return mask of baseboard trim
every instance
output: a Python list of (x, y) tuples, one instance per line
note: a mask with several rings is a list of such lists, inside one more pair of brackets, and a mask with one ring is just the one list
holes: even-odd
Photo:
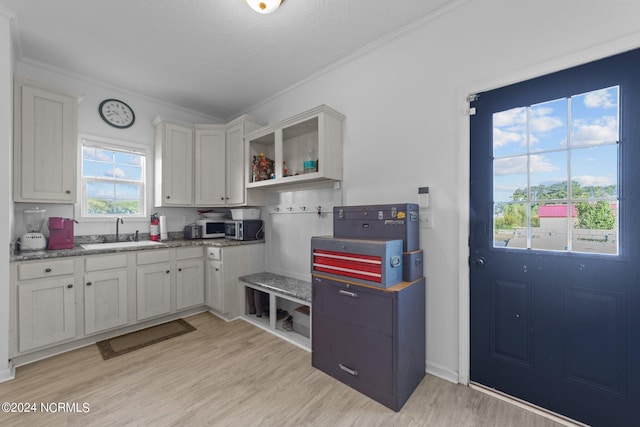
[(8, 381), (15, 379), (15, 368), (12, 363), (9, 363), (9, 368), (2, 371), (0, 371), (0, 383)]
[(427, 361), (426, 364), (426, 371), (427, 373), (448, 381), (456, 384), (459, 383), (459, 376), (457, 372), (440, 365), (431, 363)]
[(578, 421), (569, 418), (512, 396), (511, 396), (499, 391), (474, 382), (470, 382), (469, 387), (475, 390), (479, 391), (496, 398), (541, 416), (568, 427), (589, 427), (589, 426)]

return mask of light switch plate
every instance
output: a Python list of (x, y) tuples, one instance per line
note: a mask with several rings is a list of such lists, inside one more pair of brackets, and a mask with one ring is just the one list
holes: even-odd
[(420, 208), (419, 211), (419, 228), (424, 229), (432, 229), (433, 227), (433, 216), (432, 209), (430, 208)]

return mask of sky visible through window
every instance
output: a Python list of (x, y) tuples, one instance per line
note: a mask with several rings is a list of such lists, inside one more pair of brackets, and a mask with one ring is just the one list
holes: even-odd
[[(494, 230), (500, 231), (501, 237), (496, 236), (496, 246), (509, 246), (517, 243), (508, 238), (510, 231), (526, 234), (527, 244), (519, 247), (535, 248), (537, 242), (531, 240), (542, 236), (552, 222), (547, 216), (554, 212), (556, 234), (561, 233), (561, 224), (565, 224), (564, 235), (558, 237), (559, 242), (548, 249), (561, 250), (572, 250), (572, 242), (579, 243), (570, 236), (586, 234), (575, 230), (586, 225), (571, 216), (584, 215), (586, 207), (578, 203), (587, 202), (594, 206), (598, 203), (608, 203), (613, 216), (617, 216), (617, 195), (619, 120), (619, 86), (615, 86), (569, 97), (503, 111), (493, 114), (493, 126)], [(599, 232), (582, 240), (598, 241), (606, 238), (611, 243), (612, 236), (598, 237)], [(564, 223), (557, 216), (559, 206), (564, 206)], [(544, 210), (539, 212), (539, 206), (555, 206)], [(617, 234), (617, 220), (616, 226), (607, 231)], [(603, 231), (607, 226), (599, 225)], [(559, 243), (564, 238), (565, 244)]]
[(144, 215), (144, 155), (140, 153), (123, 151), (104, 146), (83, 145), (82, 153), (83, 201), (83, 214), (91, 216), (109, 216), (113, 215), (130, 216), (137, 216)]

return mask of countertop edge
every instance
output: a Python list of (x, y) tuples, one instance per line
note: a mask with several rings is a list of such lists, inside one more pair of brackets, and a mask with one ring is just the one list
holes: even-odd
[(245, 241), (234, 240), (222, 238), (217, 239), (175, 240), (169, 240), (158, 245), (121, 248), (87, 250), (76, 244), (73, 249), (51, 250), (27, 251), (18, 252), (10, 255), (10, 262), (16, 262), (59, 258), (85, 256), (136, 251), (143, 251), (158, 250), (170, 248), (195, 246), (208, 247), (217, 247), (222, 248), (265, 243), (265, 239)]

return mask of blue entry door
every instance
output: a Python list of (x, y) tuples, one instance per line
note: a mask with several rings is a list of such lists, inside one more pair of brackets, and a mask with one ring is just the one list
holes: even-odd
[(471, 117), (470, 212), (470, 281), (471, 381), (593, 426), (638, 426), (640, 410), (640, 49), (477, 95), (471, 105), (476, 111)]

